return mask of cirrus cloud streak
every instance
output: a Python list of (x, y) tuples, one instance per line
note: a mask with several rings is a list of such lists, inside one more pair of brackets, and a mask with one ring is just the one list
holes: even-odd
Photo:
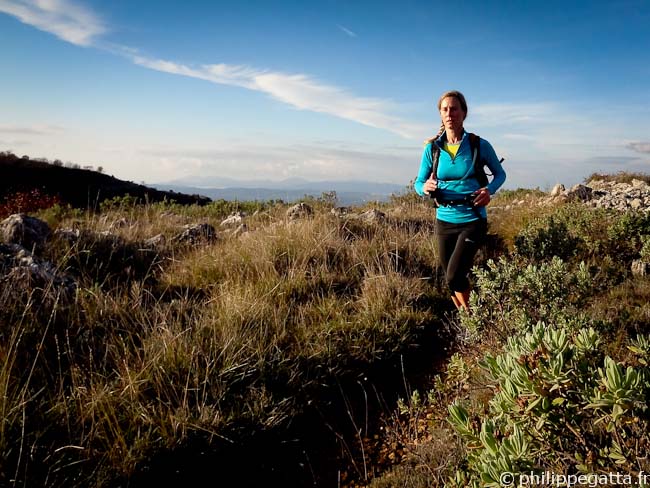
[(107, 30), (100, 18), (91, 11), (82, 6), (67, 0), (0, 0), (0, 11), (15, 17), (25, 24), (33, 26), (42, 31), (51, 33), (63, 40), (79, 46), (91, 46), (97, 36), (104, 34)]
[[(271, 97), (297, 109), (326, 114), (376, 128), (387, 130), (408, 139), (419, 138), (428, 131), (427, 126), (412, 123), (392, 114), (397, 108), (392, 102), (381, 99), (356, 96), (343, 88), (319, 81), (305, 74), (289, 74), (257, 69), (252, 67), (219, 63), (202, 65), (195, 67), (162, 59), (154, 59), (141, 56), (136, 49), (104, 41), (100, 46), (97, 42), (97, 38), (108, 31), (101, 18), (85, 7), (71, 0), (0, 0), (0, 11), (18, 18), (22, 22), (43, 31), (51, 33), (63, 40), (79, 46), (91, 46), (124, 56), (135, 64), (157, 71), (200, 79), (219, 84), (235, 86), (265, 93)], [(354, 34), (346, 29), (348, 35)]]
[(288, 74), (255, 69), (247, 66), (220, 64), (203, 65), (195, 67), (159, 59), (152, 59), (137, 55), (131, 55), (132, 61), (136, 64), (153, 70), (205, 80), (213, 83), (236, 86), (265, 93), (275, 99), (301, 110), (306, 110), (327, 114), (373, 127), (387, 130), (407, 138), (413, 138), (420, 134), (425, 134), (428, 128), (404, 120), (390, 114), (394, 104), (388, 101), (376, 98), (358, 97), (339, 87), (322, 83), (307, 75), (301, 74)]

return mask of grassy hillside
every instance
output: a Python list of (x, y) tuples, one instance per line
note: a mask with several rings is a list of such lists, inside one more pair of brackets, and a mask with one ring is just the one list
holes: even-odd
[[(630, 275), (631, 261), (650, 256), (650, 219), (645, 213), (619, 213), (574, 203), (540, 204), (547, 197), (539, 191), (504, 192), (492, 202), (490, 247), (478, 258), (471, 315), (453, 313), (436, 264), (433, 208), (414, 194), (397, 197), (380, 209), (386, 217), (361, 218), (364, 207), (343, 218), (330, 212), (332, 202), (313, 200), (314, 215), (289, 222), (283, 203), (249, 205), (245, 231), (234, 232), (219, 224), (235, 207), (216, 204), (203, 206), (115, 201), (97, 213), (43, 210), (37, 214), (55, 228), (79, 231), (55, 234), (36, 255), (76, 282), (75, 290), (19, 277), (3, 257), (0, 298), (0, 407), (4, 421), (0, 429), (0, 484), (11, 486), (137, 486), (193, 484), (208, 473), (218, 486), (484, 486), (504, 471), (649, 471), (643, 454), (648, 445), (649, 287), (647, 278)], [(208, 223), (217, 229), (218, 239), (190, 245), (175, 239), (185, 224)], [(144, 241), (157, 234), (164, 236), (155, 246)]]

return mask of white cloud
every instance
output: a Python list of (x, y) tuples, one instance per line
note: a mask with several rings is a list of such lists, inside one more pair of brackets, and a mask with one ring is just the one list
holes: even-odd
[(545, 122), (549, 122), (554, 109), (553, 105), (548, 103), (518, 104), (484, 104), (468, 108), (468, 115), (476, 124), (486, 126), (508, 125), (516, 123), (519, 124), (523, 123), (528, 124)]
[(63, 132), (65, 129), (57, 126), (49, 125), (41, 125), (21, 126), (4, 124), (6, 125), (0, 125), (0, 133), (5, 133), (27, 135), (32, 136), (47, 135), (51, 135)]
[(511, 133), (505, 133), (501, 136), (503, 139), (515, 141), (530, 142), (535, 140), (536, 139), (532, 136), (527, 134)]
[[(265, 71), (242, 65), (212, 64), (193, 67), (161, 59), (152, 59), (139, 55), (137, 49), (106, 42), (102, 49), (125, 56), (138, 65), (151, 69), (172, 74), (196, 78), (219, 84), (236, 86), (266, 93), (275, 99), (299, 109), (328, 114), (365, 125), (387, 130), (406, 138), (418, 138), (427, 133), (427, 127), (409, 122), (389, 114), (395, 107), (387, 100), (357, 96), (340, 87), (323, 83), (307, 75)], [(107, 30), (101, 19), (91, 11), (69, 0), (0, 0), (0, 11), (15, 16), (23, 22), (44, 31), (51, 33), (72, 44), (90, 46), (96, 38)], [(339, 25), (347, 34), (357, 36), (353, 32)]]
[(314, 144), (305, 144), (286, 146), (260, 145), (254, 146), (237, 144), (230, 146), (225, 145), (219, 148), (193, 149), (181, 149), (173, 147), (150, 147), (137, 150), (134, 159), (146, 162), (151, 167), (149, 181), (162, 181), (193, 177), (196, 185), (212, 178), (226, 176), (243, 180), (258, 179), (280, 180), (291, 177), (297, 177), (313, 180), (358, 180), (404, 184), (417, 173), (419, 163), (420, 147), (413, 147), (410, 154), (395, 151), (380, 145), (371, 149), (353, 150)]
[[(301, 176), (313, 179), (355, 178), (394, 181), (411, 178), (417, 171), (421, 149), (418, 144), (400, 149), (374, 148), (374, 152), (353, 151), (320, 146), (272, 148), (259, 146), (253, 151), (242, 145), (210, 155), (196, 155), (189, 151), (163, 155), (149, 155), (145, 162), (141, 158), (143, 153), (120, 140), (109, 142), (123, 148), (125, 158), (116, 157), (113, 151), (97, 152), (97, 142), (83, 144), (66, 129), (50, 126), (0, 125), (0, 135), (6, 143), (16, 134), (30, 139), (29, 153), (45, 154), (108, 167), (108, 161), (125, 161), (114, 166), (140, 180), (141, 175), (172, 178), (175, 174), (227, 174), (244, 178), (251, 174), (266, 174), (274, 177)], [(396, 114), (404, 113), (405, 106), (396, 104), (386, 99), (359, 96), (342, 87), (327, 83), (305, 74), (276, 72), (243, 65), (219, 63), (215, 64), (191, 65), (147, 57), (134, 48), (103, 42), (100, 46), (96, 39), (108, 30), (101, 18), (75, 0), (0, 0), (0, 11), (76, 45), (92, 46), (123, 56), (132, 62), (148, 69), (256, 91), (297, 109), (320, 113), (393, 132), (409, 139), (423, 140), (437, 124), (435, 114), (425, 125), (411, 122)], [(498, 154), (507, 157), (508, 183), (524, 186), (527, 180), (535, 182), (565, 178), (575, 179), (585, 171), (582, 161), (600, 154), (618, 154), (623, 148), (645, 154), (650, 154), (650, 142), (626, 142), (644, 138), (643, 132), (619, 134), (618, 126), (628, 128), (628, 124), (601, 124), (602, 114), (564, 106), (558, 100), (546, 103), (508, 103), (470, 104), (467, 126), (492, 142)], [(355, 37), (355, 33), (340, 24), (336, 26), (347, 35)], [(63, 140), (69, 141), (68, 154), (62, 154)]]
[(353, 38), (357, 38), (357, 34), (349, 29), (339, 24), (336, 24), (339, 29), (349, 36)]
[(650, 154), (650, 142), (632, 142), (626, 145), (627, 148), (639, 153), (646, 154)]
[(83, 46), (90, 46), (96, 37), (106, 32), (106, 28), (101, 20), (92, 12), (84, 7), (69, 0), (0, 0), (0, 11), (18, 18), (21, 22), (35, 27), (40, 30), (51, 33), (64, 40), (73, 44)]
[(130, 56), (134, 63), (152, 69), (173, 74), (196, 78), (219, 84), (232, 85), (266, 93), (274, 98), (298, 109), (324, 113), (369, 126), (387, 130), (407, 138), (414, 138), (427, 132), (427, 127), (411, 123), (389, 113), (395, 105), (386, 100), (356, 96), (339, 87), (325, 84), (303, 74), (289, 74), (259, 70), (246, 66), (221, 64), (205, 65), (195, 68), (164, 60), (151, 59), (141, 56)]
[(215, 83), (242, 87), (254, 90), (258, 88), (255, 83), (255, 79), (259, 76), (265, 75), (263, 71), (257, 70), (244, 66), (220, 64), (204, 65), (199, 68), (192, 68), (185, 65), (163, 60), (151, 59), (142, 56), (136, 55), (130, 57), (135, 64), (151, 69), (172, 74), (196, 78)]

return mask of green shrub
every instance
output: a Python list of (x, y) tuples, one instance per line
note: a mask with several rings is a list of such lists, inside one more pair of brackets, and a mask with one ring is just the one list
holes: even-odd
[(129, 195), (128, 193), (122, 196), (117, 196), (107, 199), (103, 200), (100, 204), (100, 211), (105, 212), (111, 210), (129, 210), (138, 205), (143, 203), (141, 199), (137, 197)]
[(650, 262), (650, 235), (644, 235), (641, 239), (641, 248), (640, 255), (641, 259), (645, 261), (646, 262)]
[(514, 242), (515, 250), (518, 255), (536, 261), (546, 260), (556, 256), (565, 260), (569, 259), (575, 255), (581, 242), (580, 238), (573, 235), (568, 229), (566, 223), (552, 216), (545, 219), (535, 221), (514, 238)]
[[(647, 470), (648, 460), (643, 456), (650, 442), (648, 404), (650, 397), (650, 371), (646, 364), (625, 367), (602, 354), (600, 336), (593, 328), (585, 328), (572, 332), (562, 327), (546, 327), (539, 324), (529, 332), (509, 339), (503, 353), (497, 356), (487, 355), (481, 365), (489, 374), (491, 386), (496, 392), (489, 403), (489, 415), (478, 424), (475, 412), (469, 412), (459, 403), (451, 404), (449, 421), (464, 440), (467, 450), (467, 464), (447, 486), (477, 486), (500, 487), (500, 475), (507, 472), (515, 474), (548, 471), (556, 473), (573, 473), (616, 472), (623, 463), (628, 473)], [(648, 337), (639, 337), (629, 349), (645, 361), (648, 356)]]
[(544, 197), (548, 194), (538, 188), (533, 189), (527, 188), (518, 188), (513, 190), (501, 189), (495, 196), (500, 203), (507, 203), (524, 199), (533, 198), (539, 198)]
[(591, 261), (599, 261), (608, 255), (625, 267), (632, 260), (638, 257), (642, 244), (642, 237), (650, 234), (650, 215), (633, 211), (623, 213), (609, 209), (595, 209), (576, 203), (561, 207), (552, 215), (533, 220), (514, 237), (514, 248), (518, 255), (531, 261), (541, 261), (557, 256), (565, 260), (573, 259)]
[(578, 259), (585, 260), (590, 259), (595, 257), (599, 260), (604, 255), (610, 254), (609, 251), (610, 244), (607, 234), (608, 226), (614, 221), (620, 217), (619, 212), (609, 209), (595, 209), (587, 206), (581, 203), (572, 203), (558, 208), (555, 214), (556, 218), (564, 223), (571, 234), (577, 238), (580, 246), (576, 254)]
[(625, 262), (629, 262), (638, 257), (640, 251), (643, 245), (643, 236), (650, 235), (650, 214), (639, 212), (627, 212), (615, 220), (608, 230), (608, 238), (612, 243), (611, 250), (612, 254), (616, 254), (619, 260)]
[(80, 209), (74, 208), (68, 204), (65, 205), (57, 203), (49, 208), (45, 209), (39, 211), (36, 216), (48, 223), (51, 228), (60, 225), (58, 224), (66, 219), (81, 219), (85, 213)]
[(502, 257), (498, 261), (488, 260), (486, 269), (475, 268), (476, 287), (470, 298), (471, 314), (461, 314), (461, 323), (470, 338), (476, 338), (481, 331), (485, 329), (493, 331), (505, 338), (513, 332), (524, 331), (539, 321), (550, 323), (571, 323), (576, 321), (576, 311), (582, 303), (599, 289), (595, 286), (589, 269), (582, 263), (575, 269), (557, 257), (538, 265), (529, 264), (524, 267), (516, 261)]

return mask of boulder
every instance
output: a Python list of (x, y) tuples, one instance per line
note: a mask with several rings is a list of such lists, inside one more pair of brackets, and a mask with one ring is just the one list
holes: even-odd
[(555, 197), (562, 195), (566, 190), (564, 185), (559, 183), (555, 185), (551, 191), (550, 196)]
[(581, 184), (577, 184), (572, 187), (568, 192), (568, 196), (574, 199), (578, 199), (584, 202), (591, 200), (592, 196), (592, 188)]
[(633, 198), (629, 203), (630, 207), (633, 209), (638, 210), (642, 208), (643, 206), (643, 202), (642, 200), (638, 198)]
[(76, 282), (69, 276), (60, 272), (51, 262), (41, 260), (33, 255), (25, 248), (17, 244), (0, 244), (0, 288), (4, 288), (10, 293), (38, 289), (44, 292), (54, 292), (53, 296), (59, 293), (70, 297), (77, 287)]
[(173, 238), (175, 242), (194, 245), (202, 243), (211, 242), (217, 239), (217, 234), (213, 226), (206, 223), (200, 224), (189, 224), (184, 227), (182, 232)]
[(54, 230), (54, 236), (65, 241), (71, 245), (78, 241), (81, 235), (80, 229), (66, 228), (62, 228)]
[(344, 216), (350, 213), (350, 208), (348, 207), (334, 207), (336, 208), (332, 208), (330, 212), (334, 215), (338, 217)]
[(301, 202), (289, 208), (286, 213), (286, 217), (291, 221), (307, 217), (313, 215), (313, 211), (312, 207), (305, 203)]
[(38, 248), (42, 247), (51, 233), (49, 226), (42, 220), (22, 214), (13, 214), (0, 222), (0, 236), (5, 243), (17, 244), (25, 248), (30, 249)]
[(650, 263), (644, 261), (640, 259), (638, 260), (634, 260), (631, 265), (631, 271), (634, 276), (647, 276), (650, 272)]
[(371, 209), (367, 211), (360, 214), (359, 218), (364, 221), (369, 222), (384, 222), (386, 219), (386, 214), (376, 209)]
[(244, 217), (245, 217), (245, 213), (241, 212), (235, 212), (230, 215), (220, 223), (221, 226), (236, 225), (241, 225), (242, 222)]
[(162, 246), (166, 243), (166, 239), (164, 235), (162, 234), (158, 234), (144, 241), (144, 245), (149, 248), (154, 248)]

